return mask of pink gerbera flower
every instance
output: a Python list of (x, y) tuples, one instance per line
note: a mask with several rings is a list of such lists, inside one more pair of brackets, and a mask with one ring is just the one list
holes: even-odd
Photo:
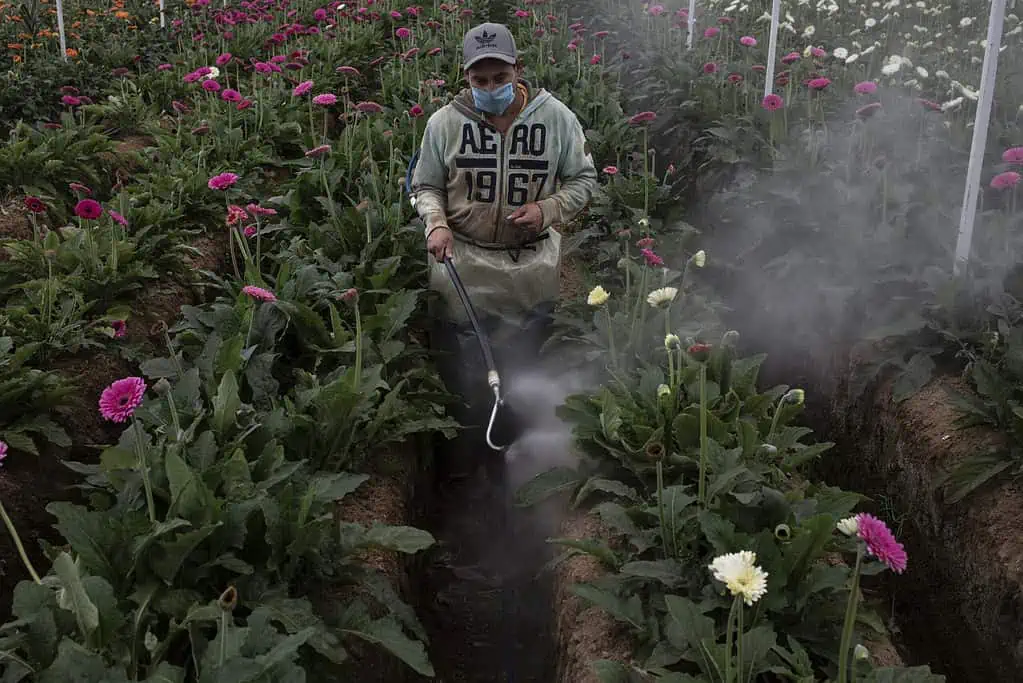
[(216, 80), (210, 79), (204, 81), (201, 87), (205, 90), (209, 92), (215, 92), (221, 90), (221, 86)]
[(142, 402), (146, 389), (146, 382), (140, 377), (127, 377), (114, 382), (102, 392), (99, 402), (99, 407), (101, 414), (105, 419), (117, 423), (122, 423), (132, 416), (137, 408)]
[(635, 114), (631, 117), (628, 122), (633, 125), (654, 121), (657, 117), (656, 113), (651, 111), (646, 111)]
[(663, 266), (664, 262), (662, 258), (656, 254), (651, 249), (645, 248), (647, 249), (641, 249), (641, 253), (647, 265), (652, 267)]
[(328, 144), (324, 144), (308, 150), (309, 151), (305, 152), (305, 156), (311, 158), (317, 158), (329, 153), (331, 150), (331, 146)]
[(610, 165), (603, 168), (603, 172), (608, 175), (615, 175), (618, 173), (618, 169), (616, 166)]
[(718, 69), (718, 65), (713, 62), (707, 62), (702, 66), (702, 70), (704, 74), (712, 74), (716, 73)]
[(1021, 175), (1014, 171), (1007, 171), (994, 176), (990, 184), (993, 189), (1007, 189), (1015, 186), (1021, 181)]
[(877, 89), (876, 83), (869, 81), (864, 81), (857, 83), (854, 87), (854, 92), (857, 94), (873, 94)]
[(243, 98), (240, 92), (234, 89), (228, 88), (222, 91), (220, 96), (222, 100), (229, 102), (240, 102)]
[(334, 105), (337, 101), (337, 96), (331, 93), (323, 93), (313, 97), (313, 102), (318, 105), (325, 106), (329, 106)]
[(114, 332), (114, 338), (122, 338), (126, 336), (126, 322), (123, 320), (115, 320), (111, 322), (111, 326)]
[(277, 300), (275, 294), (265, 289), (255, 286), (248, 285), (242, 289), (242, 293), (256, 300), (266, 302), (273, 302)]
[(370, 101), (365, 101), (356, 103), (355, 108), (362, 113), (379, 113), (383, 111), (383, 107), (378, 103)]
[(214, 176), (209, 179), (208, 184), (209, 189), (214, 190), (224, 190), (234, 185), (240, 177), (237, 174), (226, 172)]
[(814, 90), (820, 91), (826, 89), (831, 83), (830, 79), (823, 77), (819, 77), (811, 79), (806, 83), (808, 87)]
[(750, 36), (742, 36), (739, 41), (743, 46), (750, 47), (754, 47), (757, 45), (757, 41), (754, 37)]
[(108, 208), (107, 213), (115, 222), (124, 227), (128, 227), (128, 222), (126, 218), (118, 212)]
[(719, 28), (713, 27), (708, 27), (703, 33), (704, 38), (712, 38), (717, 36), (720, 32)]
[(765, 110), (773, 112), (782, 108), (784, 103), (782, 97), (773, 93), (765, 96), (762, 101), (762, 106)]
[(2, 466), (2, 463), (6, 458), (8, 454), (8, 445), (4, 442), (0, 440), (0, 466)]
[(1023, 147), (1014, 147), (1005, 150), (1002, 155), (1002, 161), (1006, 163), (1023, 163)]
[(868, 552), (889, 567), (893, 572), (900, 574), (906, 569), (908, 557), (903, 545), (897, 541), (892, 533), (884, 522), (869, 514), (861, 513), (856, 516), (858, 527), (857, 535), (866, 543)]
[(399, 27), (395, 32), (396, 37), (403, 40), (411, 38), (412, 34), (411, 30), (406, 27)]
[(94, 200), (90, 199), (83, 199), (77, 203), (74, 209), (74, 213), (79, 217), (88, 220), (94, 220), (99, 218), (103, 214), (103, 210), (100, 204)]
[(215, 61), (216, 66), (221, 67), (225, 66), (230, 62), (233, 57), (231, 53), (225, 52), (218, 56)]
[(292, 96), (298, 97), (303, 95), (309, 92), (312, 88), (315, 82), (311, 80), (308, 80), (301, 83), (294, 88), (292, 92)]

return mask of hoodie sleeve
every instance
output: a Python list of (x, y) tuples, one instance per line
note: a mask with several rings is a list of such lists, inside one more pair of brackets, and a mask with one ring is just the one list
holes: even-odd
[(592, 196), (597, 186), (597, 175), (591, 154), (589, 153), (583, 129), (576, 115), (563, 104), (560, 128), (562, 140), (567, 141), (562, 148), (558, 162), (557, 175), (561, 183), (560, 189), (551, 196), (538, 202), (543, 213), (543, 229), (571, 221), (585, 206)]
[(412, 177), (412, 195), (415, 199), (415, 207), (418, 214), (425, 224), (427, 233), (436, 226), (447, 225), (447, 170), (444, 160), (445, 141), (441, 110), (431, 116), (426, 125), (420, 149), (419, 157)]

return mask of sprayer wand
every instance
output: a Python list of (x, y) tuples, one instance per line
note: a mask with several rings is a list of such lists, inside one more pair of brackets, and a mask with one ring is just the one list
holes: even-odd
[[(479, 342), (481, 350), (487, 369), (487, 379), (494, 396), (494, 402), (486, 432), (487, 446), (496, 451), (500, 451), (504, 448), (494, 444), (491, 435), (499, 407), (503, 405), (503, 399), (500, 388), (500, 377), (496, 367), (488, 337), (480, 324), (467, 293), (452, 260), (446, 256), (444, 263), (450, 278), (461, 301)], [(413, 208), (416, 203), (415, 197), (412, 191), (412, 176), (419, 157), (419, 149), (414, 152), (407, 169), (404, 185), (406, 193)]]
[(466, 291), (451, 258), (444, 258), (444, 263), (450, 278), (460, 299), (479, 342), (484, 361), (487, 368), (487, 379), (494, 396), (494, 402), (486, 432), (487, 445), (492, 449), (498, 451), (504, 448), (494, 444), (491, 436), (499, 407), (503, 405), (503, 400), (500, 387), (500, 377), (496, 367), (489, 339), (481, 325)]

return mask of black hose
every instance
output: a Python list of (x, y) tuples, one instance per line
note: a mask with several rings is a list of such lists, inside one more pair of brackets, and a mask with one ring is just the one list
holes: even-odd
[(465, 310), (479, 342), (484, 361), (488, 371), (495, 374), (497, 370), (489, 338), (480, 323), (463, 284), (451, 259), (445, 256), (444, 262), (446, 269)]

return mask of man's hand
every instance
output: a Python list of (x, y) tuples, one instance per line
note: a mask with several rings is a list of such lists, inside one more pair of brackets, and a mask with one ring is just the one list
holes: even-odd
[(453, 252), (454, 238), (451, 229), (446, 226), (438, 226), (431, 230), (427, 242), (427, 248), (430, 254), (433, 255), (437, 262), (442, 262), (447, 258), (453, 258)]
[(543, 215), (540, 206), (536, 203), (529, 203), (517, 209), (508, 216), (508, 220), (513, 221), (516, 226), (535, 233), (540, 231), (543, 226)]

